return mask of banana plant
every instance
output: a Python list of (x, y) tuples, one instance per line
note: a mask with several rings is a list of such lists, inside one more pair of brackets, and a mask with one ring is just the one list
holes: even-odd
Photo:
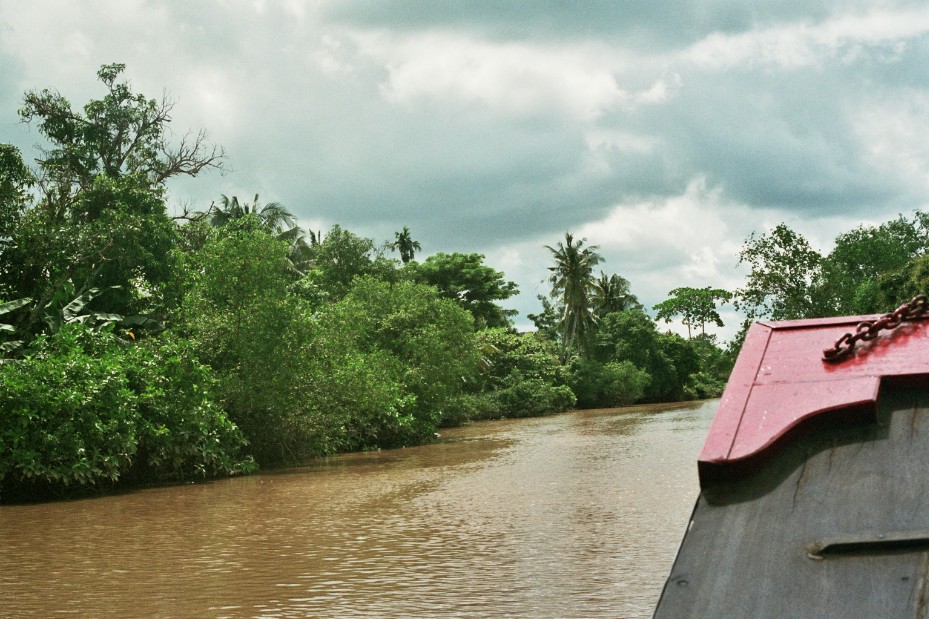
[[(122, 315), (85, 311), (88, 305), (103, 292), (98, 288), (92, 288), (81, 291), (75, 296), (73, 283), (69, 281), (58, 289), (43, 309), (42, 319), (46, 324), (50, 333), (55, 334), (66, 324), (72, 324), (76, 323), (102, 327), (120, 321)], [(103, 290), (119, 288), (111, 286)]]
[[(31, 297), (25, 297), (0, 304), (0, 316), (10, 313), (34, 301)], [(0, 355), (4, 356), (14, 351), (22, 346), (23, 340), (13, 340), (0, 343)], [(0, 333), (5, 333), (12, 334), (16, 333), (16, 329), (14, 325), (6, 323), (0, 323)]]
[(51, 333), (56, 333), (65, 324), (85, 324), (97, 329), (105, 328), (111, 325), (117, 325), (128, 328), (134, 327), (152, 330), (162, 330), (163, 326), (159, 322), (145, 316), (134, 315), (128, 316), (114, 313), (91, 311), (85, 311), (90, 303), (107, 290), (118, 290), (122, 286), (110, 286), (104, 289), (96, 288), (90, 288), (79, 294), (62, 307), (60, 313), (54, 310), (55, 301), (49, 303), (44, 319), (49, 326)]
[[(65, 324), (83, 324), (95, 329), (102, 329), (115, 325), (128, 329), (133, 340), (132, 330), (137, 329), (159, 331), (164, 329), (163, 325), (154, 319), (142, 315), (125, 316), (121, 314), (91, 311), (87, 308), (89, 304), (107, 290), (120, 288), (117, 286), (86, 289), (75, 295), (73, 283), (68, 279), (43, 307), (33, 308), (35, 313), (41, 312), (41, 320), (46, 324), (48, 333), (55, 335)], [(35, 302), (30, 296), (0, 304), (0, 317)], [(0, 342), (0, 362), (25, 344), (21, 335), (16, 339)], [(18, 331), (14, 324), (0, 322), (0, 333), (15, 337)]]

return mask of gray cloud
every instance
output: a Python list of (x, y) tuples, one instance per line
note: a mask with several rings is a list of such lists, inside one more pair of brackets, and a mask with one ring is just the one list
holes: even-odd
[(553, 1), (497, 2), (493, 0), (481, 0), (464, 3), (451, 0), (442, 2), (412, 3), (395, 0), (355, 0), (329, 4), (327, 15), (338, 22), (362, 27), (416, 30), (435, 28), (462, 30), (499, 40), (538, 40), (553, 41), (603, 39), (651, 50), (684, 47), (714, 32), (734, 33), (747, 31), (753, 27), (797, 19), (818, 20), (827, 17), (835, 7), (851, 8), (848, 3), (822, 1), (774, 0), (756, 5), (728, 0), (675, 0), (657, 3), (652, 0), (627, 0), (623, 2), (596, 0), (576, 4)]
[(202, 208), (222, 193), (281, 201), (314, 226), (340, 225), (382, 241), (407, 224), (427, 251), (480, 251), (492, 256), (525, 291), (514, 305), (524, 313), (537, 310), (534, 297), (549, 260), (541, 245), (556, 243), (566, 230), (602, 235), (606, 271), (624, 273), (649, 306), (674, 285), (731, 285), (735, 280), (735, 253), (748, 232), (784, 221), (822, 237), (829, 226), (842, 225), (833, 235), (863, 222), (878, 222), (927, 204), (929, 159), (929, 13), (921, 3), (774, 1), (758, 6), (713, 0), (558, 3), (438, 2), (416, 3), (375, 0), (361, 2), (213, 4), (178, 2), (106, 3), (84, 6), (0, 1), (0, 139), (28, 148), (39, 136), (19, 123), (16, 113), (24, 89), (55, 87), (78, 105), (103, 93), (93, 76), (101, 63), (121, 61), (136, 89), (157, 98), (165, 87), (176, 100), (174, 131), (204, 128), (228, 152), (231, 174), (178, 181), (170, 187), (175, 201)]

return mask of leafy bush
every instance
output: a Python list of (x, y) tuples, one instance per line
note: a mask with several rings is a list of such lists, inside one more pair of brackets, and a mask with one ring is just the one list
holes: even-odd
[(478, 379), (471, 387), (472, 393), (459, 404), (462, 408), (449, 414), (446, 423), (460, 423), (470, 420), (505, 417), (522, 417), (562, 412), (575, 406), (574, 392), (566, 385), (567, 372), (558, 359), (557, 345), (533, 333), (516, 333), (503, 328), (482, 330), (478, 335), (478, 348), (482, 356), (480, 366), (482, 370)]
[(516, 418), (545, 415), (563, 412), (575, 408), (576, 398), (571, 388), (565, 385), (554, 385), (538, 379), (514, 380), (509, 386), (488, 391), (461, 394), (449, 408), (447, 415), (443, 419), (443, 426), (455, 426), (474, 421), (505, 418)]
[(21, 360), (0, 365), (0, 435), (0, 488), (32, 486), (51, 489), (74, 485), (93, 486), (115, 482), (132, 470), (138, 475), (175, 479), (191, 475), (229, 474), (251, 470), (251, 461), (236, 458), (245, 443), (240, 433), (211, 402), (212, 384), (206, 369), (188, 356), (183, 343), (169, 342), (144, 346), (122, 342), (108, 332), (91, 330), (81, 325), (67, 325), (53, 336), (39, 336)]
[(288, 295), (288, 287), (294, 278), (288, 272), (287, 246), (262, 229), (257, 219), (243, 216), (204, 239), (204, 245), (186, 258), (186, 293), (181, 304), (179, 327), (193, 342), (199, 357), (213, 368), (219, 381), (217, 398), (229, 416), (244, 432), (258, 461), (264, 465), (295, 459), (294, 452), (299, 446), (296, 441), (294, 416), (306, 386), (301, 359), (312, 333), (296, 298)]
[(513, 383), (513, 375), (523, 379), (538, 379), (554, 385), (567, 383), (567, 370), (559, 361), (558, 344), (543, 337), (537, 332), (523, 333), (515, 333), (502, 328), (482, 330), (478, 335), (478, 342), (484, 356), (484, 385), (491, 387), (504, 387)]
[(591, 360), (575, 359), (573, 363), (570, 384), (577, 397), (578, 405), (584, 408), (609, 407), (631, 404), (641, 399), (651, 380), (649, 374), (628, 361), (601, 363)]
[(699, 357), (699, 370), (690, 375), (685, 390), (686, 397), (690, 399), (702, 399), (720, 397), (726, 385), (734, 363), (734, 356), (729, 352), (723, 350), (717, 345), (715, 336), (702, 334), (689, 341)]
[[(377, 367), (385, 384), (397, 386), (392, 399), (381, 399), (378, 409), (361, 416), (355, 414), (352, 419), (354, 439), (377, 437), (378, 446), (390, 447), (414, 443), (433, 434), (476, 370), (478, 358), (470, 314), (452, 301), (443, 298), (431, 287), (404, 281), (393, 283), (365, 277), (358, 279), (343, 301), (330, 307), (320, 318), (321, 337), (341, 339), (340, 348), (363, 360), (368, 372)], [(370, 386), (361, 392), (371, 393)]]
[(717, 377), (705, 371), (700, 371), (689, 376), (689, 381), (685, 388), (685, 394), (688, 399), (704, 399), (720, 397), (725, 387), (725, 381), (721, 380)]
[(600, 322), (591, 343), (589, 358), (604, 364), (612, 362), (630, 362), (637, 368), (647, 373), (650, 379), (642, 396), (643, 400), (653, 402), (677, 401), (685, 397), (685, 387), (689, 376), (699, 368), (700, 359), (691, 341), (669, 333), (659, 333), (655, 324), (647, 314), (637, 309), (607, 314)]
[(415, 398), (403, 384), (404, 367), (397, 359), (382, 351), (361, 351), (350, 341), (338, 342), (343, 337), (351, 338), (351, 334), (343, 333), (321, 332), (312, 344), (307, 366), (313, 377), (307, 381), (308, 389), (301, 408), (304, 422), (298, 430), (304, 443), (316, 453), (332, 453), (337, 451), (360, 450), (405, 444), (416, 423), (414, 412)]
[(443, 417), (441, 425), (445, 427), (459, 426), (474, 421), (499, 418), (503, 416), (499, 409), (499, 403), (495, 400), (493, 392), (480, 392), (476, 393), (463, 393), (451, 399)]
[(504, 417), (523, 417), (543, 415), (566, 411), (574, 407), (576, 400), (575, 395), (569, 386), (563, 385), (554, 385), (539, 379), (514, 380), (508, 387), (491, 392), (491, 396), (496, 405), (494, 408)]
[(139, 422), (139, 466), (148, 471), (147, 477), (162, 479), (182, 479), (193, 476), (210, 476), (254, 471), (255, 466), (250, 457), (238, 459), (245, 442), (241, 432), (216, 403), (216, 381), (209, 369), (197, 361), (192, 345), (186, 341), (165, 337), (129, 347), (131, 365), (127, 364), (127, 373), (138, 400)]
[(33, 480), (65, 485), (97, 483), (104, 480), (114, 481), (130, 466), (138, 448), (138, 396), (132, 390), (119, 357), (99, 354), (109, 347), (101, 338), (81, 328), (71, 327), (62, 330), (55, 338), (39, 337), (23, 361), (0, 365), (0, 409), (5, 413), (0, 419), (0, 444), (4, 445), (0, 458), (0, 479)]

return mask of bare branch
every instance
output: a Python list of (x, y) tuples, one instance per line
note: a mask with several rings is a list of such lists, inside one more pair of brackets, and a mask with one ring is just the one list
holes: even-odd
[(162, 143), (163, 168), (156, 173), (154, 179), (155, 183), (163, 183), (166, 179), (176, 175), (186, 175), (194, 177), (206, 169), (225, 170), (224, 165), (225, 153), (222, 147), (208, 144), (206, 140), (206, 132), (202, 130), (194, 134), (188, 132), (177, 146), (172, 149), (166, 144)]

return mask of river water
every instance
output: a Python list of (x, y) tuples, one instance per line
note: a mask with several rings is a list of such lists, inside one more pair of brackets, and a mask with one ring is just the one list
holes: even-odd
[(415, 448), (333, 457), (309, 466), (214, 482), (147, 489), (121, 495), (37, 505), (0, 506), (0, 616), (175, 617), (650, 617), (697, 496), (696, 459), (718, 401), (697, 403), (583, 411), (542, 418), (486, 422), (443, 431), (440, 443)]

